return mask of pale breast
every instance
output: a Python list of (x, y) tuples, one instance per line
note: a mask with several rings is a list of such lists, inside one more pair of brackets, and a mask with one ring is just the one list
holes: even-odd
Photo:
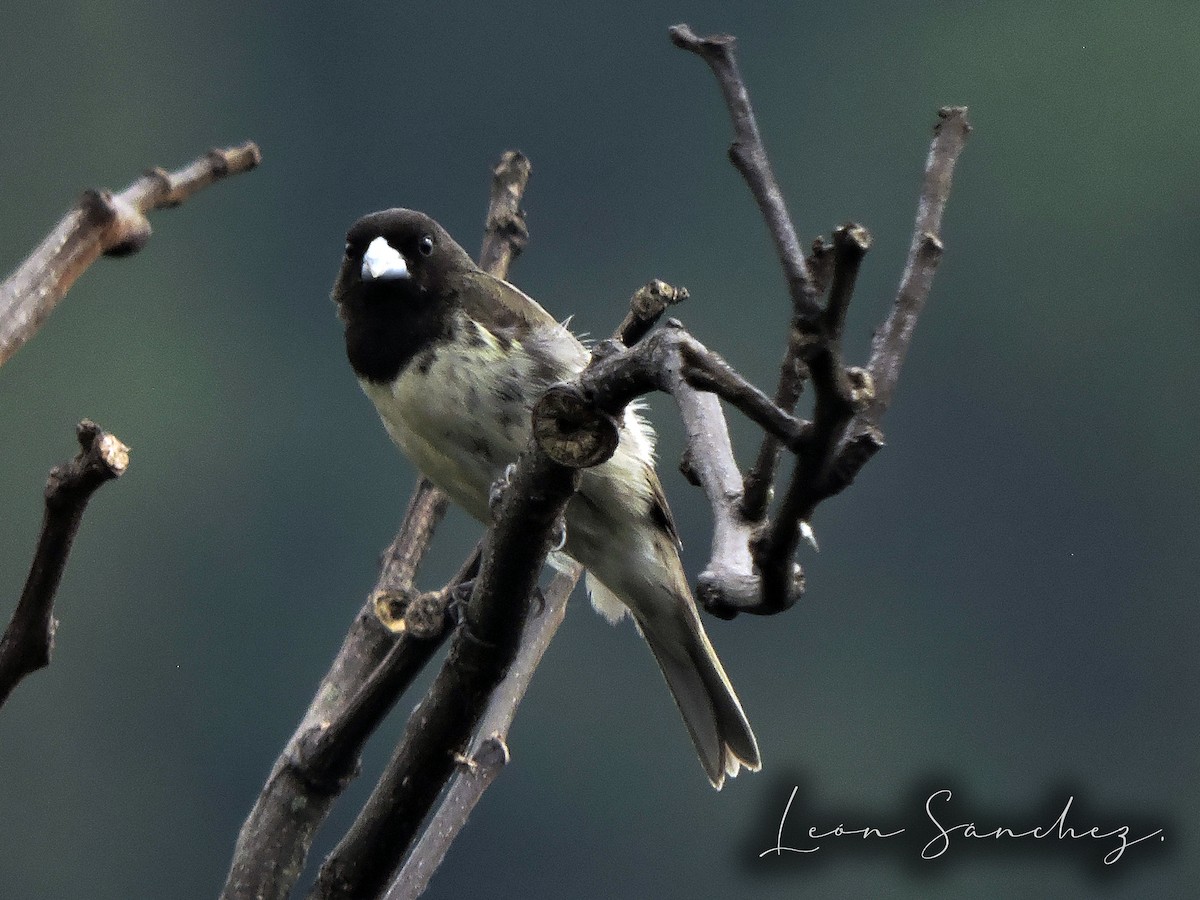
[(394, 383), (383, 384), (360, 380), (363, 390), (371, 398), (391, 438), (420, 470), (478, 519), (487, 520), (487, 497), (490, 486), (525, 447), (529, 439), (530, 396), (536, 396), (538, 381), (549, 381), (545, 365), (538, 366), (518, 344), (502, 347), (491, 334), (483, 332), (486, 337), (444, 343), (415, 357)]
[[(459, 338), (418, 354), (393, 383), (359, 382), (374, 404), (389, 435), (416, 467), (473, 516), (488, 522), (488, 494), (492, 485), (529, 444), (531, 400), (547, 385), (579, 371), (587, 359), (586, 351), (567, 331), (530, 337), (525, 347), (513, 340), (500, 340), (473, 323), (465, 323), (457, 334), (475, 334), (473, 340)], [(583, 473), (580, 492), (568, 508), (567, 551), (614, 589), (623, 588), (624, 570), (655, 569), (660, 552), (652, 519), (653, 432), (633, 408), (627, 409), (620, 444), (612, 460)]]

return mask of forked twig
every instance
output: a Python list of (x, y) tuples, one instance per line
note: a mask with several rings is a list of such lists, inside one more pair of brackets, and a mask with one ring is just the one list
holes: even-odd
[(48, 665), (52, 654), (56, 622), (53, 615), (54, 600), (74, 539), (91, 496), (102, 484), (123, 474), (129, 463), (128, 447), (94, 423), (84, 419), (76, 429), (81, 449), (73, 460), (51, 469), (45, 491), (45, 511), (39, 539), (28, 576), (14, 613), (0, 641), (0, 707), (4, 704), (16, 684), (27, 675)]

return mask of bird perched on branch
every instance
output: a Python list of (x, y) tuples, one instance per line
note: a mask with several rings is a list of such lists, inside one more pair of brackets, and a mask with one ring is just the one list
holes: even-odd
[[(517, 288), (482, 271), (440, 225), (419, 211), (390, 209), (365, 216), (351, 227), (333, 295), (343, 322), (349, 362), (394, 442), (429, 479), (480, 521), (489, 522), (489, 488), (530, 443), (532, 405), (550, 384), (575, 377), (588, 363), (589, 353), (568, 329)], [(613, 623), (630, 612), (659, 664), (710, 781), (718, 789), (741, 768), (760, 769), (758, 746), (740, 703), (703, 628), (679, 558), (679, 538), (653, 464), (653, 430), (630, 408), (621, 423), (619, 446), (611, 459), (582, 473), (579, 490), (567, 506), (565, 551), (587, 569), (587, 585), (594, 607)]]

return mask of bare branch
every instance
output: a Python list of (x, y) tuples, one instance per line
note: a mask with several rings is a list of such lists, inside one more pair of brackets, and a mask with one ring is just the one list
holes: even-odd
[[(670, 29), (671, 41), (706, 60), (719, 83), (736, 134), (729, 156), (749, 186), (774, 240), (792, 300), (793, 319), (774, 405), (784, 415), (792, 411), (805, 370), (813, 383), (815, 398), (813, 419), (790, 446), (797, 456), (790, 482), (773, 521), (761, 527), (752, 544), (755, 567), (762, 577), (762, 602), (738, 609), (770, 615), (788, 608), (796, 600), (799, 570), (793, 559), (801, 534), (812, 535), (809, 521), (817, 504), (844, 488), (883, 442), (876, 422), (888, 403), (917, 316), (926, 298), (941, 246), (936, 235), (948, 193), (953, 164), (969, 130), (963, 109), (945, 109), (929, 158), (909, 261), (893, 313), (875, 340), (870, 369), (847, 369), (842, 362), (841, 333), (859, 264), (870, 243), (868, 233), (859, 226), (845, 226), (835, 231), (830, 298), (824, 309), (819, 302), (828, 261), (814, 245), (814, 260), (822, 271), (816, 277), (802, 254), (760, 136), (734, 53), (735, 39), (724, 34), (700, 39), (684, 24)], [(766, 514), (778, 459), (779, 431), (768, 428), (756, 460), (744, 480), (740, 515), (758, 523)]]
[(790, 449), (795, 449), (806, 424), (781, 409), (760, 390), (733, 369), (717, 354), (706, 349), (701, 351), (693, 340), (680, 343), (681, 361), (681, 373), (688, 384), (698, 390), (715, 393), (735, 407)]
[(66, 215), (24, 262), (0, 285), (0, 366), (33, 336), (78, 277), (102, 254), (114, 256), (128, 255), (141, 249), (152, 235), (146, 214), (153, 210), (177, 206), (199, 190), (223, 178), (255, 168), (262, 159), (256, 144), (248, 143), (238, 147), (212, 151), (182, 169), (172, 173), (153, 168), (119, 194), (94, 190), (86, 191), (74, 209)]
[(488, 214), (486, 220), (484, 237), (479, 258), (480, 267), (499, 278), (505, 278), (512, 261), (523, 251), (528, 241), (528, 231), (520, 204), (531, 173), (530, 161), (518, 150), (505, 151), (494, 168)]
[(660, 280), (655, 279), (636, 291), (629, 301), (629, 311), (615, 333), (613, 338), (631, 347), (651, 330), (669, 306), (684, 302), (689, 297), (687, 289), (682, 287), (676, 288)]
[(670, 38), (675, 45), (698, 55), (710, 66), (721, 88), (735, 132), (735, 139), (729, 149), (730, 159), (746, 181), (762, 213), (774, 242), (797, 317), (812, 317), (820, 314), (817, 286), (809, 270), (779, 186), (769, 163), (746, 88), (735, 57), (736, 39), (730, 35), (697, 36), (685, 23), (669, 28)]
[(362, 898), (381, 894), (460, 760), (491, 696), (515, 658), (536, 583), (567, 504), (578, 483), (578, 470), (555, 463), (533, 443), (513, 468), (494, 523), (487, 536), (483, 564), (463, 621), (453, 638), (447, 659), (425, 698), (411, 716), (401, 742), (358, 818), (322, 867), (312, 898)]
[[(686, 24), (670, 28), (670, 39), (678, 46), (700, 56), (711, 68), (721, 89), (735, 131), (735, 139), (730, 148), (730, 159), (750, 188), (772, 237), (787, 284), (793, 308), (793, 322), (780, 371), (774, 405), (790, 414), (798, 397), (806, 365), (810, 367), (815, 359), (825, 370), (825, 384), (837, 383), (825, 356), (813, 353), (813, 343), (806, 334), (823, 313), (819, 303), (820, 287), (805, 258), (759, 132), (746, 86), (740, 72), (735, 55), (736, 39), (729, 35), (697, 36)], [(764, 439), (755, 462), (743, 482), (741, 513), (752, 521), (759, 521), (765, 516), (778, 460), (777, 439), (769, 433)]]
[(102, 484), (123, 474), (128, 465), (128, 446), (90, 421), (84, 420), (77, 426), (77, 436), (81, 448), (75, 459), (51, 469), (45, 491), (45, 512), (37, 547), (25, 585), (11, 620), (0, 641), (0, 707), (4, 704), (16, 684), (27, 675), (48, 665), (51, 658), (56, 622), (53, 615), (54, 598), (76, 534), (91, 496)]
[(576, 563), (556, 574), (544, 593), (541, 612), (527, 621), (518, 652), (504, 679), (494, 692), (475, 733), (472, 750), (459, 768), (435, 813), (424, 826), (420, 837), (385, 896), (385, 900), (405, 900), (421, 894), (484, 793), (509, 761), (507, 736), (519, 704), (525, 695), (536, 669), (565, 615), (567, 601), (583, 571)]
[(946, 107), (941, 109), (927, 160), (911, 246), (895, 303), (888, 319), (873, 340), (869, 370), (875, 385), (875, 395), (865, 413), (865, 418), (877, 425), (890, 403), (902, 363), (910, 344), (917, 318), (924, 306), (943, 247), (940, 235), (941, 221), (949, 195), (954, 167), (971, 130), (966, 107)]
[(757, 535), (753, 543), (754, 561), (764, 580), (761, 606), (744, 611), (773, 615), (790, 607), (795, 600), (795, 555), (803, 529), (810, 522), (815, 506), (833, 492), (829, 475), (838, 450), (839, 441), (856, 410), (861, 409), (869, 393), (870, 380), (860, 373), (848, 373), (841, 360), (840, 337), (861, 260), (870, 246), (870, 236), (862, 226), (849, 224), (834, 230), (834, 261), (828, 303), (816, 321), (796, 322), (796, 341), (812, 376), (815, 398), (814, 419), (793, 448), (797, 454), (792, 476), (774, 519)]
[[(395, 647), (405, 646), (415, 655), (434, 652), (439, 642), (398, 639), (380, 623), (370, 600), (357, 615), (335, 659), (299, 725), (277, 760), (237, 839), (230, 872), (221, 895), (226, 900), (237, 898), (287, 898), (303, 869), (313, 837), (354, 772), (365, 735), (357, 735), (361, 743), (344, 745), (341, 754), (305, 752), (307, 744), (331, 722), (338, 720)], [(372, 595), (412, 583), (433, 532), (445, 513), (448, 499), (424, 478), (418, 480), (398, 534), (384, 555), (383, 566)]]
[(398, 636), (378, 665), (329, 719), (310, 729), (300, 738), (294, 762), (308, 780), (332, 784), (347, 781), (356, 773), (359, 756), (365, 744), (443, 642), (452, 625), (450, 607), (462, 586), (476, 574), (481, 559), (478, 545), (448, 585), (437, 591), (411, 596), (417, 592), (408, 587), (404, 592), (409, 595), (401, 616), (396, 619), (394, 607), (381, 615), (381, 605), (398, 594), (393, 591), (376, 591), (370, 601), (382, 623)]
[[(779, 459), (780, 442), (768, 432), (764, 437), (755, 461), (745, 476), (741, 508), (742, 516), (754, 523), (765, 519), (770, 501)], [(800, 353), (800, 336), (797, 329), (790, 328), (773, 403), (782, 411), (792, 413), (799, 398), (807, 372)], [(816, 286), (817, 296), (823, 294), (831, 278), (833, 265), (833, 246), (819, 236), (813, 243), (807, 264)]]
[(834, 230), (832, 279), (828, 301), (822, 316), (821, 325), (828, 340), (835, 343), (841, 340), (845, 319), (861, 263), (871, 244), (871, 237), (867, 229), (860, 225), (849, 223)]

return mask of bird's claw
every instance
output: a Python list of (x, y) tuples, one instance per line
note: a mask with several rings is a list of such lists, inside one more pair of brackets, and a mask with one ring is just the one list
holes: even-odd
[(465, 617), (467, 606), (471, 598), (475, 584), (475, 579), (470, 579), (455, 585), (450, 591), (446, 609), (448, 614), (456, 627), (461, 624)]
[(495, 520), (505, 493), (516, 469), (516, 463), (511, 463), (505, 469), (501, 476), (492, 483), (489, 489), (488, 500), (489, 515)]
[(549, 552), (554, 553), (562, 550), (566, 544), (567, 538), (567, 526), (564, 518), (560, 517), (555, 524), (554, 528), (550, 534), (551, 546)]
[(820, 552), (814, 530), (808, 521), (800, 521), (800, 533), (806, 542), (810, 544), (814, 551)]

